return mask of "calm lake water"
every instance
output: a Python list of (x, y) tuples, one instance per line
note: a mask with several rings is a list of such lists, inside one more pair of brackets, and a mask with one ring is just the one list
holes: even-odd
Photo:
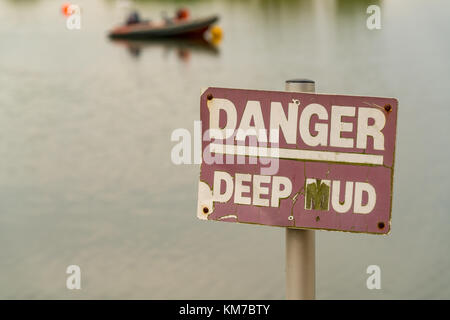
[[(317, 231), (317, 299), (450, 298), (450, 241), (449, 160), (450, 82), (449, 1), (262, 1), (193, 1), (187, 3), (194, 17), (220, 12), (224, 39), (216, 49), (189, 43), (162, 42), (136, 47), (109, 41), (106, 31), (123, 20), (127, 9), (123, 2), (76, 0), (82, 9), (81, 31), (68, 31), (60, 8), (62, 1), (26, 1), (0, 0), (0, 298), (65, 298), (135, 298), (284, 299), (284, 230), (279, 228), (200, 221), (195, 218), (199, 165), (175, 166), (170, 159), (172, 131), (177, 128), (193, 129), (193, 122), (199, 119), (199, 88), (211, 86), (275, 90), (283, 90), (286, 78), (309, 77), (317, 82), (316, 92), (395, 97), (400, 101), (391, 235), (381, 236)], [(146, 17), (158, 19), (162, 11), (173, 12), (182, 1), (139, 1), (133, 4)], [(66, 267), (72, 264), (80, 265), (82, 272), (82, 290), (66, 290)], [(371, 31), (366, 28), (366, 9), (371, 3), (381, 6), (382, 29)], [(380, 265), (382, 274), (382, 290), (368, 290), (366, 268), (372, 264)]]

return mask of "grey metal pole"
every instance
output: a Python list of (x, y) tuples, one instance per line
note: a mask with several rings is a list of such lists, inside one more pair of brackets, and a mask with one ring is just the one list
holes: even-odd
[[(315, 232), (311, 230), (306, 230), (286, 228), (286, 298), (289, 300), (308, 300), (315, 299)], [(307, 79), (296, 79), (292, 80), (287, 80), (285, 84), (285, 90), (292, 92), (315, 92), (315, 82)]]

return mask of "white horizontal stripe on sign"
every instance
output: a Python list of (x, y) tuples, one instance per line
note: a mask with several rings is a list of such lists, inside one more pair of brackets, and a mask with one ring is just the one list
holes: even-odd
[(229, 155), (252, 156), (257, 157), (278, 158), (300, 160), (323, 161), (360, 164), (364, 164), (383, 165), (383, 155), (378, 155), (338, 152), (291, 149), (268, 147), (244, 146), (230, 145), (226, 145), (214, 143), (210, 143), (210, 152)]

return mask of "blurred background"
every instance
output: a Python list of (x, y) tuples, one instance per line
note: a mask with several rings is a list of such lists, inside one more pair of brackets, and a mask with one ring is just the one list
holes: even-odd
[[(200, 88), (210, 86), (283, 91), (285, 79), (304, 77), (316, 80), (316, 92), (392, 97), (399, 99), (399, 108), (391, 235), (385, 236), (316, 231), (317, 299), (450, 299), (450, 202), (447, 193), (450, 187), (449, 160), (450, 82), (449, 1), (265, 0), (157, 1), (73, 0), (81, 9), (81, 30), (68, 30), (61, 8), (65, 1), (47, 0), (0, 0), (0, 299), (283, 299), (285, 295), (284, 232), (282, 228), (199, 221), (196, 217), (199, 165), (173, 165), (169, 154), (175, 143), (170, 141), (171, 132), (179, 127), (193, 131), (193, 122), (199, 119)], [(172, 13), (182, 6), (189, 8), (192, 17), (219, 14), (223, 40), (215, 45), (198, 45), (181, 41), (164, 41), (135, 46), (107, 38), (108, 31), (122, 23), (130, 10), (135, 8), (143, 17), (159, 20), (162, 12)], [(72, 264), (81, 266), (81, 290), (67, 290), (66, 285), (66, 267)], [(373, 263), (381, 267), (381, 290), (368, 290), (366, 268)], [(366, 8), (372, 4), (381, 6), (381, 30), (368, 30)]]

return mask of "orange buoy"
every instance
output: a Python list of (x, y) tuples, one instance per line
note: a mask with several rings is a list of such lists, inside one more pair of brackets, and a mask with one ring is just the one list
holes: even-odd
[(210, 29), (210, 33), (213, 41), (219, 41), (221, 40), (223, 36), (223, 32), (221, 28), (219, 26), (215, 25)]
[(65, 3), (61, 6), (61, 10), (64, 15), (65, 16), (67, 17), (71, 15), (72, 13), (70, 8), (71, 4), (69, 3)]

